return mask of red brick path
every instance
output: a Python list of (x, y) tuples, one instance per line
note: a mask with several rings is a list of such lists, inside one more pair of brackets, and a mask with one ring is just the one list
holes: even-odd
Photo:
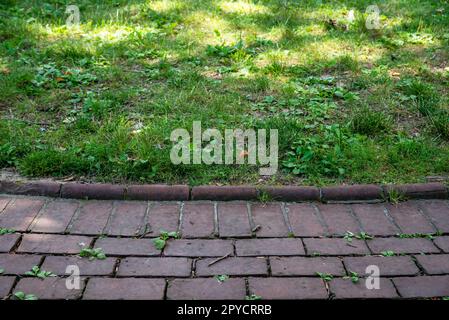
[[(449, 201), (441, 200), (410, 201), (398, 204), (353, 204), (273, 203), (267, 204), (240, 202), (196, 202), (82, 201), (26, 197), (0, 196), (0, 228), (15, 229), (15, 233), (0, 236), (0, 298), (8, 299), (17, 291), (34, 294), (40, 299), (244, 299), (252, 293), (266, 299), (314, 299), (449, 297)], [(79, 290), (66, 289), (67, 265), (78, 265), (81, 273), (81, 286)], [(158, 236), (160, 229), (179, 232), (181, 239), (170, 239), (162, 252), (154, 247), (153, 238)], [(367, 289), (365, 285), (366, 269), (370, 265), (379, 266), (380, 275), (380, 289)], [(108, 257), (104, 260), (91, 260), (78, 257), (82, 245), (93, 248), (102, 248)], [(23, 275), (36, 265), (57, 275), (44, 280)], [(375, 238), (367, 240), (343, 237), (348, 231), (357, 236), (364, 231)], [(355, 271), (361, 279), (355, 283), (344, 276)], [(318, 276), (317, 271), (334, 276), (331, 281), (325, 282)], [(216, 275), (228, 275), (229, 279), (219, 283)], [(431, 238), (417, 234), (435, 234)], [(394, 256), (384, 256), (391, 250)]]

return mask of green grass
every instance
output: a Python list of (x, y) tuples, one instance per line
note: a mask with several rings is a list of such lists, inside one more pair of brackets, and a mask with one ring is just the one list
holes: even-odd
[[(78, 0), (82, 23), (77, 27), (66, 27), (65, 7), (73, 2), (62, 0), (48, 1), (11, 0), (0, 3), (0, 168), (13, 168), (23, 175), (34, 177), (75, 177), (89, 180), (118, 182), (215, 183), (239, 184), (261, 182), (257, 167), (246, 165), (173, 165), (170, 161), (170, 132), (178, 127), (192, 130), (192, 121), (202, 121), (202, 128), (262, 128), (279, 130), (279, 172), (262, 183), (274, 184), (306, 184), (420, 182), (428, 175), (449, 175), (449, 64), (449, 1), (402, 0), (380, 1), (382, 29), (375, 31), (365, 29), (365, 9), (372, 1), (283, 1), (268, 0), (202, 1)], [(354, 9), (356, 19), (349, 25), (344, 17), (350, 9)]]

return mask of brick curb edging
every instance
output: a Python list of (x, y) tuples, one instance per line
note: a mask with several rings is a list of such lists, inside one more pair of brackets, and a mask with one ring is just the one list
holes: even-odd
[(140, 200), (163, 201), (211, 200), (220, 201), (243, 200), (259, 200), (263, 199), (270, 200), (298, 202), (299, 201), (310, 201), (331, 202), (384, 200), (389, 198), (391, 193), (407, 199), (449, 199), (449, 190), (443, 183), (426, 183), (395, 185), (376, 185), (372, 184), (358, 185), (348, 185), (325, 187), (320, 188), (307, 186), (209, 186), (167, 185), (158, 184), (150, 185), (131, 185), (64, 183), (49, 181), (40, 181), (24, 182), (4, 180), (0, 180), (0, 193), (23, 195), (83, 199), (112, 200)]

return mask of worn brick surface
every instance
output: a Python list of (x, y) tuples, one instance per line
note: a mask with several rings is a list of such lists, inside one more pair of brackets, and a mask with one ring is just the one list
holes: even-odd
[(94, 246), (97, 248), (102, 248), (107, 255), (116, 256), (156, 256), (160, 254), (160, 250), (156, 249), (152, 239), (142, 239), (120, 238), (101, 238), (103, 239), (98, 239)]
[(443, 254), (439, 255), (415, 255), (418, 262), (424, 269), (427, 274), (449, 274), (449, 254)]
[(20, 237), (20, 234), (7, 234), (5, 235), (1, 235), (0, 238), (0, 253), (3, 253), (11, 251), (11, 249), (15, 246), (18, 241)]
[(2, 274), (5, 275), (22, 275), (27, 272), (31, 270), (33, 266), (41, 264), (42, 257), (37, 255), (30, 255), (8, 254), (0, 254), (0, 267), (4, 270)]
[(228, 254), (233, 252), (233, 246), (231, 240), (206, 240), (198, 239), (196, 240), (171, 240), (168, 242), (164, 252), (164, 256), (173, 256), (206, 257), (220, 257)]
[(244, 279), (236, 278), (231, 278), (223, 282), (220, 282), (213, 278), (197, 278), (195, 279), (176, 279), (169, 283), (167, 291), (167, 298), (173, 300), (243, 300), (246, 294), (245, 283)]
[(248, 214), (247, 203), (220, 203), (217, 207), (218, 216), (219, 232), (220, 237), (251, 237), (251, 229)]
[(349, 279), (333, 279), (330, 283), (330, 288), (332, 293), (334, 293), (337, 299), (343, 299), (366, 298), (398, 298), (398, 295), (393, 285), (389, 279), (384, 278), (380, 278), (380, 289), (368, 289), (366, 286), (366, 279), (360, 278), (358, 283), (354, 283)]
[(113, 201), (90, 201), (84, 203), (80, 208), (75, 220), (72, 225), (70, 229), (70, 233), (74, 234), (97, 235), (102, 234), (105, 228), (109, 218), (112, 208)]
[(434, 242), (438, 247), (439, 248), (444, 251), (444, 252), (449, 253), (449, 236), (439, 236), (441, 237), (436, 237), (434, 240)]
[(270, 257), (271, 272), (273, 276), (314, 276), (317, 272), (326, 273), (338, 276), (344, 275), (345, 273), (341, 260), (336, 257)]
[(137, 276), (172, 277), (189, 277), (191, 273), (192, 260), (187, 258), (158, 258), (160, 257), (152, 258), (140, 258), (130, 257), (121, 261), (118, 271), (118, 276), (128, 276), (132, 277)]
[(0, 213), (2, 212), (7, 205), (11, 200), (11, 198), (4, 198), (0, 197)]
[(15, 277), (11, 276), (3, 276), (1, 277), (0, 278), (0, 300), (6, 297), (10, 292), (14, 283), (15, 279)]
[(210, 263), (217, 259), (212, 258), (204, 259), (196, 261), (196, 274), (199, 276), (208, 276), (219, 275), (223, 274), (236, 276), (251, 275), (267, 275), (267, 263), (266, 258), (248, 257), (231, 257), (222, 260), (214, 264), (209, 266)]
[(135, 236), (139, 234), (143, 225), (144, 219), (146, 213), (147, 207), (147, 203), (143, 202), (115, 202), (113, 213), (109, 222), (107, 234), (117, 236)]
[(83, 246), (79, 244), (83, 244), (87, 247), (91, 244), (92, 238), (81, 236), (55, 235), (43, 234), (25, 234), (20, 245), (17, 250), (17, 252), (26, 253), (42, 253), (65, 254), (78, 254)]
[(370, 253), (364, 241), (356, 240), (355, 239), (351, 242), (349, 242), (344, 239), (338, 238), (340, 239), (335, 238), (331, 239), (327, 238), (319, 239), (305, 238), (307, 239), (303, 239), (307, 252), (307, 254), (311, 255), (315, 254), (330, 255), (341, 255), (368, 254)]
[(164, 279), (142, 279), (126, 278), (122, 279), (100, 278), (91, 278), (88, 282), (86, 289), (83, 296), (83, 299), (88, 300), (159, 300), (163, 299), (166, 283)]
[(267, 300), (274, 299), (327, 299), (328, 294), (321, 279), (317, 278), (249, 278), (249, 289), (251, 294), (255, 294)]
[(295, 236), (300, 237), (313, 237), (322, 236), (326, 234), (326, 230), (324, 226), (320, 221), (313, 205), (304, 203), (305, 204), (296, 204), (288, 206), (288, 215), (291, 227), (293, 232)]
[(107, 258), (103, 260), (93, 259), (95, 260), (90, 260), (87, 258), (83, 258), (76, 256), (50, 256), (46, 257), (42, 266), (42, 269), (53, 272), (54, 274), (63, 276), (64, 275), (70, 275), (70, 273), (66, 273), (67, 266), (71, 265), (75, 265), (79, 267), (80, 275), (83, 276), (91, 276), (100, 275), (104, 276), (108, 275), (112, 275), (116, 261), (116, 259), (112, 258)]
[(271, 239), (250, 239), (240, 240), (236, 241), (236, 251), (238, 256), (261, 256), (265, 255), (270, 256), (276, 255), (281, 256), (304, 255), (305, 253), (302, 243), (300, 239), (280, 238), (275, 238)]
[(449, 201), (441, 200), (428, 200), (424, 201), (418, 202), (419, 207), (423, 210), (426, 215), (431, 219), (432, 223), (436, 226), (439, 231), (445, 233), (449, 233)]
[(346, 205), (332, 204), (326, 205), (318, 205), (318, 208), (326, 224), (331, 235), (344, 235), (348, 231), (355, 233), (359, 233), (361, 231), (358, 223), (354, 217), (350, 213), (350, 207)]
[(78, 207), (78, 202), (74, 201), (60, 200), (56, 200), (48, 202), (39, 215), (35, 222), (31, 228), (33, 232), (54, 233), (62, 233), (65, 231), (69, 224)]
[(214, 221), (214, 205), (210, 203), (185, 203), (183, 211), (183, 219), (181, 229), (182, 237), (187, 238), (210, 237), (214, 234), (215, 230)]
[(40, 210), (44, 204), (44, 200), (38, 200), (22, 198), (18, 198), (13, 201), (11, 201), (0, 215), (0, 227), (5, 228), (13, 229), (17, 231), (26, 231), (33, 220)]
[(378, 256), (368, 256), (364, 257), (344, 257), (344, 263), (347, 270), (350, 271), (357, 272), (361, 276), (366, 275), (366, 268), (371, 265), (375, 265), (379, 267), (381, 277), (386, 276), (393, 276), (414, 275), (419, 273), (419, 269), (409, 256), (404, 256), (380, 257)]
[(15, 287), (14, 292), (22, 291), (27, 294), (32, 294), (36, 295), (39, 300), (71, 300), (80, 298), (84, 287), (84, 280), (80, 281), (80, 289), (67, 289), (66, 284), (66, 278), (49, 277), (44, 279), (32, 278), (22, 278)]
[(280, 204), (256, 204), (251, 206), (251, 212), (252, 216), (255, 226), (260, 226), (256, 232), (257, 237), (287, 237), (289, 232), (288, 228), (285, 222), (283, 214), (281, 210)]
[(409, 277), (398, 278), (392, 279), (402, 297), (407, 298), (434, 297), (442, 297), (449, 296), (449, 276), (448, 275), (444, 276), (431, 276)]
[(430, 240), (422, 238), (393, 238), (376, 238), (372, 240), (368, 241), (368, 245), (373, 252), (374, 253), (378, 254), (384, 251), (392, 251), (395, 253), (435, 253), (440, 251), (434, 246)]
[(161, 230), (164, 230), (170, 232), (178, 230), (179, 222), (180, 208), (180, 204), (166, 203), (154, 203), (150, 208), (148, 217), (147, 222), (149, 226), (148, 235), (153, 237), (159, 235)]
[(355, 204), (351, 206), (354, 213), (359, 220), (361, 224), (364, 231), (371, 235), (378, 236), (385, 236), (394, 235), (400, 233), (399, 229), (395, 226), (393, 222), (387, 217), (384, 211), (385, 209), (383, 204)]
[(436, 231), (429, 222), (419, 210), (417, 205), (413, 202), (402, 202), (402, 203), (391, 205), (393, 204), (387, 204), (386, 207), (389, 213), (401, 229), (403, 233), (411, 234), (416, 233), (432, 233), (436, 232)]

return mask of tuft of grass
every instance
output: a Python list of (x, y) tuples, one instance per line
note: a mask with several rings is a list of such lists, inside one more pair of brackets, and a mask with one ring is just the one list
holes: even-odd
[(350, 123), (352, 132), (372, 137), (376, 137), (386, 133), (389, 133), (392, 127), (393, 122), (391, 118), (388, 114), (370, 109), (369, 107), (363, 107), (355, 110), (353, 115), (350, 120)]

